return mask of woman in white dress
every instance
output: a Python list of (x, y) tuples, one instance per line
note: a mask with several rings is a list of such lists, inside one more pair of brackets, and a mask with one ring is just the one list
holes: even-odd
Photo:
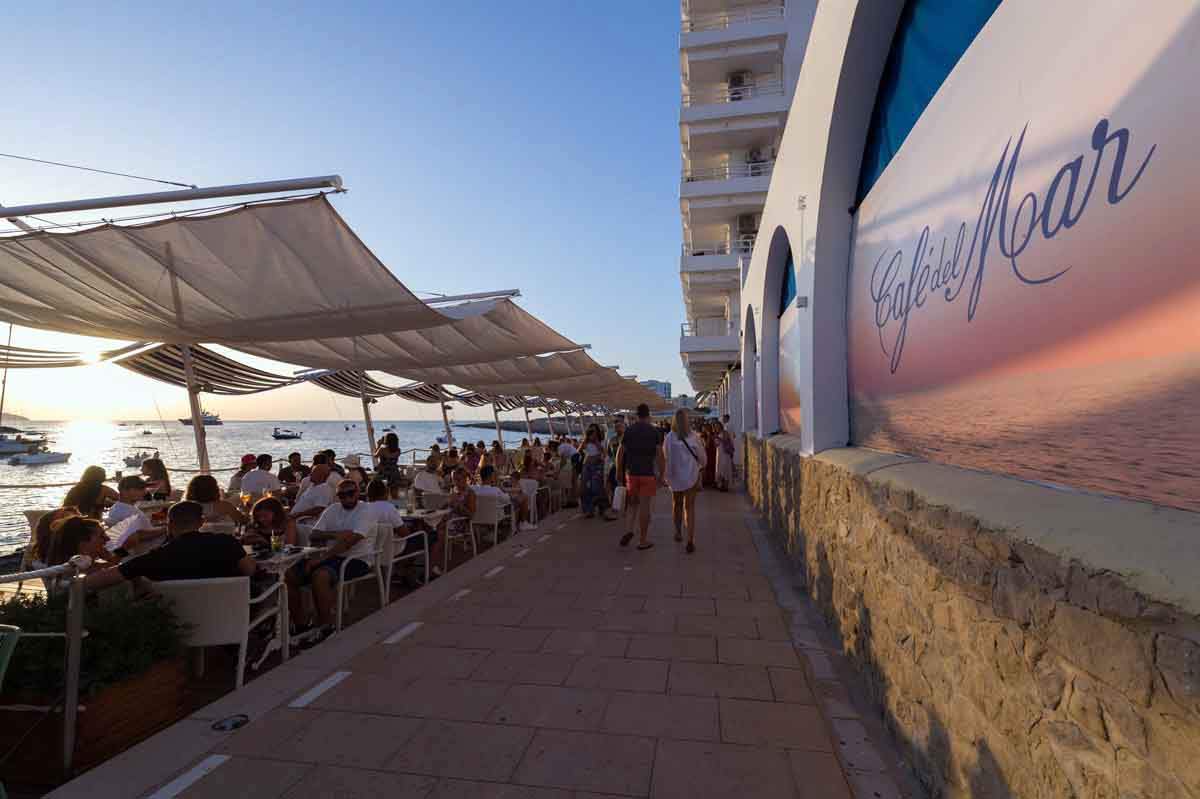
[(664, 447), (666, 480), (672, 492), (673, 506), (672, 511), (676, 541), (683, 541), (682, 530), (686, 526), (687, 534), (686, 553), (695, 553), (694, 535), (695, 531), (695, 499), (700, 487), (702, 473), (707, 461), (704, 445), (698, 435), (690, 429), (687, 410), (680, 408), (675, 413), (670, 432), (665, 436)]

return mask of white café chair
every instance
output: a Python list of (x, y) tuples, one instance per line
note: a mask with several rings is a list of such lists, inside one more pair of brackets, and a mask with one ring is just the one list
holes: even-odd
[[(48, 509), (44, 510), (27, 510), (23, 513), (29, 525), (30, 531), (29, 543), (24, 548), (20, 565), (20, 572), (30, 571), (44, 568), (45, 564), (33, 558), (33, 545), (36, 537), (37, 527), (43, 516), (56, 509)], [(24, 581), (17, 583), (15, 592), (20, 594), (23, 588)], [(50, 586), (46, 585), (48, 591)]]
[(468, 539), (471, 545), (473, 558), (478, 554), (478, 541), (471, 518), (466, 516), (448, 518), (445, 529), (444, 557), (443, 570), (448, 572), (450, 555), (454, 542), (458, 540)]
[[(397, 564), (419, 558), (423, 559), (424, 569), (424, 581), (427, 585), (430, 580), (430, 571), (431, 567), (428, 535), (425, 529), (402, 537), (393, 538), (392, 545), (394, 551), (388, 559), (387, 574), (387, 582), (390, 586), (393, 573)], [(420, 543), (420, 548), (405, 554), (409, 541)]]
[(491, 527), (493, 534), (493, 546), (499, 543), (500, 531), (500, 526), (507, 523), (512, 531), (516, 532), (512, 524), (513, 518), (511, 512), (512, 505), (510, 499), (483, 495), (476, 495), (476, 510), (471, 519), (471, 527)]
[(520, 479), (519, 485), (523, 494), (528, 498), (529, 506), (530, 524), (536, 525), (539, 521), (538, 516), (538, 494), (543, 490), (539, 485), (538, 481), (533, 479)]
[[(235, 688), (243, 686), (249, 630), (275, 616), (276, 638), (286, 660), (289, 644), (286, 617), (286, 587), (282, 581), (277, 582), (252, 599), (250, 595), (250, 579), (244, 576), (230, 578), (160, 581), (152, 583), (153, 592), (171, 601), (175, 614), (188, 628), (184, 645), (195, 647), (235, 644), (239, 646)], [(277, 598), (275, 603), (251, 619), (251, 608), (272, 597)]]
[(394, 549), (393, 536), (390, 526), (383, 524), (374, 524), (367, 537), (372, 547), (372, 554), (368, 562), (368, 570), (363, 576), (347, 580), (345, 574), (351, 558), (347, 557), (341, 562), (336, 589), (337, 594), (336, 623), (335, 630), (340, 631), (343, 626), (343, 617), (347, 588), (366, 580), (376, 580), (379, 589), (381, 609), (388, 604), (388, 579), (391, 560)]

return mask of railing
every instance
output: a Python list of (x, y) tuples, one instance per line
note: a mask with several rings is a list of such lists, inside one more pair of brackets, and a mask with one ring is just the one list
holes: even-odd
[(752, 255), (753, 237), (746, 241), (732, 242), (728, 241), (712, 242), (684, 242), (682, 246), (682, 252), (684, 256), (736, 255), (741, 256)]
[(82, 641), (86, 634), (83, 628), (84, 598), (84, 574), (91, 565), (91, 559), (86, 556), (74, 556), (69, 563), (22, 573), (0, 575), (0, 584), (22, 583), (37, 580), (51, 581), (61, 587), (65, 580), (68, 599), (65, 628), (63, 633), (39, 633), (17, 632), (18, 638), (41, 637), (62, 637), (66, 640), (65, 663), (64, 673), (65, 681), (62, 703), (63, 711), (63, 763), (64, 773), (69, 775), (73, 760), (77, 727)]
[(700, 87), (684, 92), (682, 96), (683, 107), (690, 107), (700, 105), (729, 103), (747, 100), (760, 96), (783, 95), (784, 91), (783, 82), (777, 77), (742, 86), (735, 87), (724, 84)]
[(681, 337), (708, 337), (737, 335), (736, 321), (723, 318), (699, 318), (681, 323)]
[(695, 15), (681, 21), (683, 33), (728, 29), (734, 25), (774, 20), (782, 18), (785, 12), (783, 5), (762, 5), (729, 9), (725, 11)]
[(687, 182), (692, 182), (722, 180), (728, 180), (740, 178), (771, 176), (775, 160), (758, 161), (739, 163), (729, 163), (714, 167), (686, 168), (682, 171), (682, 181)]

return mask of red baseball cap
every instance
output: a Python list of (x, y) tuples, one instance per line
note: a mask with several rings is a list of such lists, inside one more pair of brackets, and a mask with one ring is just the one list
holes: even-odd
[(257, 460), (256, 456), (252, 454), (244, 454), (241, 459), (241, 464), (246, 465), (255, 464)]

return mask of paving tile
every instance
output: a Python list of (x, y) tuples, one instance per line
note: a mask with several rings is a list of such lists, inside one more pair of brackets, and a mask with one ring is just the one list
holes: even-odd
[[(402, 692), (392, 689), (393, 699), (380, 701), (381, 706), (385, 702), (398, 713), (410, 716), (465, 721), (483, 721), (489, 713), (502, 699), (507, 689), (507, 684), (469, 680), (445, 680), (437, 678), (425, 678), (412, 682)], [(391, 687), (384, 684), (373, 691), (377, 694), (386, 694)], [(326, 704), (331, 710), (335, 707), (331, 704)]]
[(598, 595), (582, 594), (570, 603), (572, 608), (583, 610), (598, 610), (608, 612), (634, 613), (644, 610), (646, 596)]
[(389, 773), (380, 771), (321, 766), (306, 775), (303, 780), (286, 793), (283, 799), (311, 799), (316, 796), (325, 799), (424, 799), (437, 782), (434, 777)]
[(550, 788), (460, 780), (442, 779), (437, 782), (433, 790), (425, 799), (577, 799), (577, 795), (569, 791)]
[(311, 772), (314, 766), (307, 764), (235, 757), (226, 762), (178, 795), (180, 799), (257, 799), (276, 799), (284, 795), (287, 790), (301, 781)]
[(762, 617), (767, 618), (782, 618), (783, 613), (781, 608), (773, 601), (744, 601), (725, 599), (716, 599), (716, 606), (717, 616), (734, 616), (756, 618)]
[(702, 597), (712, 599), (721, 598), (749, 601), (749, 592), (745, 584), (737, 582), (691, 581), (685, 579), (681, 592), (683, 597)]
[(579, 610), (563, 606), (545, 606), (531, 609), (521, 623), (521, 627), (581, 630), (595, 630), (601, 627), (605, 618), (605, 612), (597, 610)]
[(379, 644), (368, 649), (348, 662), (345, 668), (355, 674), (367, 673), (387, 678), (387, 682), (397, 686), (425, 676), (438, 676), (450, 679), (467, 677), (489, 654), (489, 650), (419, 645), (385, 645)]
[(759, 638), (759, 633), (754, 619), (747, 617), (734, 617), (694, 615), (681, 615), (676, 618), (675, 632), (682, 635), (694, 635), (728, 637)]
[(655, 755), (654, 739), (632, 736), (550, 730), (538, 731), (523, 758), (513, 780), (518, 783), (645, 797), (649, 790)]
[(790, 642), (769, 641), (729, 638), (721, 638), (717, 644), (720, 662), (756, 665), (794, 667), (799, 667), (801, 663)]
[(845, 719), (834, 719), (832, 723), (834, 740), (840, 752), (847, 769), (872, 772), (886, 772), (886, 765), (882, 759), (878, 750), (871, 740), (868, 731), (861, 721)]
[(659, 596), (681, 596), (682, 581), (664, 579), (659, 575), (649, 575), (628, 578), (622, 581), (618, 587), (616, 593), (622, 595), (646, 596), (650, 597)]
[(377, 716), (355, 713), (323, 712), (297, 736), (285, 742), (276, 742), (273, 756), (280, 759), (329, 764), (357, 768), (380, 768), (423, 725), (420, 719), (391, 716)]
[(795, 786), (789, 763), (784, 752), (725, 744), (667, 740), (660, 740), (658, 746), (651, 797), (655, 799), (726, 799), (730, 797), (753, 797), (757, 799), (795, 799)]
[(518, 626), (533, 608), (529, 607), (518, 607), (478, 605), (456, 602), (442, 605), (429, 613), (426, 621), (449, 623), (466, 623), (484, 626), (491, 625)]
[(279, 757), (279, 749), (280, 745), (297, 737), (321, 716), (321, 712), (314, 710), (308, 710), (281, 708), (267, 714), (235, 732), (216, 749), (217, 752), (247, 757)]
[(759, 637), (767, 640), (786, 641), (792, 641), (790, 631), (781, 619), (768, 616), (761, 616), (754, 619), (758, 629)]
[(676, 616), (667, 613), (631, 612), (608, 612), (599, 628), (603, 630), (633, 633), (670, 633), (674, 632)]
[(789, 752), (791, 768), (801, 799), (854, 799), (847, 783), (841, 765), (832, 753), (797, 750)]
[(609, 732), (649, 736), (648, 737), (719, 741), (718, 706), (716, 698), (619, 692), (613, 695), (604, 716), (603, 729)]
[(851, 771), (847, 776), (855, 799), (904, 799), (904, 796), (893, 779), (886, 774), (870, 773)]
[(665, 692), (670, 664), (666, 661), (585, 656), (577, 661), (566, 681), (566, 685), (574, 687), (642, 692)]
[(477, 780), (508, 781), (533, 737), (533, 729), (511, 726), (430, 720), (425, 722), (391, 760), (386, 765), (387, 770)]
[(610, 632), (556, 630), (551, 632), (544, 642), (541, 652), (579, 655), (623, 656), (629, 643), (630, 636), (624, 633)]
[(770, 675), (775, 701), (808, 704), (813, 704), (815, 699), (803, 669), (793, 669), (777, 667), (772, 667), (768, 669)]
[(671, 663), (667, 693), (684, 695), (756, 699), (769, 701), (774, 698), (767, 670), (763, 666), (685, 662), (677, 661)]
[(823, 718), (815, 706), (736, 699), (722, 699), (720, 708), (721, 736), (725, 742), (758, 746), (832, 752), (832, 743)]
[(854, 706), (849, 693), (843, 683), (827, 680), (816, 680), (813, 686), (816, 701), (822, 706), (827, 716), (832, 719), (860, 719), (860, 714)]
[(575, 655), (553, 654), (538, 652), (498, 652), (493, 654), (479, 665), (471, 674), (471, 680), (548, 685), (562, 685), (578, 659)]
[(631, 640), (627, 654), (631, 658), (646, 658), (670, 660), (687, 660), (712, 662), (716, 660), (716, 639), (711, 637), (667, 635), (635, 635)]
[(487, 718), (492, 723), (514, 724), (533, 727), (580, 730), (599, 729), (609, 697), (609, 692), (589, 689), (526, 685), (515, 685), (510, 687), (507, 694)]
[(716, 611), (714, 600), (709, 598), (689, 597), (676, 597), (652, 596), (647, 599), (645, 607), (647, 612), (699, 615), (715, 615)]

